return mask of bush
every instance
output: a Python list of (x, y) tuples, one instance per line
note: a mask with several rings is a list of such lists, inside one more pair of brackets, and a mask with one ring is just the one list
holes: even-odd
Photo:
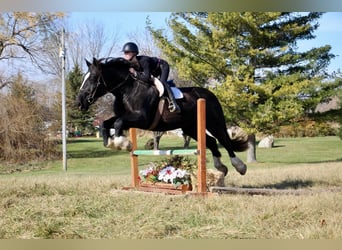
[(339, 137), (342, 141), (342, 126), (340, 126), (339, 130), (338, 128), (337, 136), (339, 136)]
[(327, 136), (333, 136), (337, 135), (338, 131), (337, 128), (328, 122), (319, 122), (308, 120), (309, 121), (305, 121), (291, 125), (289, 125), (281, 126), (279, 130), (275, 135), (277, 137), (306, 137)]
[(58, 155), (55, 143), (47, 139), (46, 134), (46, 129), (44, 125), (43, 107), (37, 103), (33, 89), (25, 85), (20, 77), (19, 77), (11, 87), (10, 93), (6, 95), (0, 95), (0, 112), (1, 116), (0, 123), (0, 159), (8, 163), (26, 163), (33, 160), (42, 160), (54, 158)]

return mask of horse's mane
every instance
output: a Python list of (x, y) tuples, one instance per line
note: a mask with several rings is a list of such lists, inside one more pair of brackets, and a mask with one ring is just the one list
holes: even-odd
[(109, 57), (105, 58), (100, 58), (98, 61), (104, 66), (109, 66), (107, 67), (114, 66), (126, 66), (124, 65), (128, 66), (126, 67), (131, 66), (131, 62), (130, 62), (124, 58), (120, 57)]

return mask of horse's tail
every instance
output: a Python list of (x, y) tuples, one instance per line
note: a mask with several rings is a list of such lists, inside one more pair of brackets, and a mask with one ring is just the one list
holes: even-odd
[(236, 152), (242, 152), (247, 150), (248, 148), (248, 135), (244, 130), (239, 127), (235, 126), (228, 128), (228, 130), (227, 130), (232, 143), (233, 150)]

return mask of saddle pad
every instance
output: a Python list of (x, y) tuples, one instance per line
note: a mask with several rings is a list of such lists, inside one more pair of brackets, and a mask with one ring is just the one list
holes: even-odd
[(177, 99), (182, 99), (184, 97), (182, 92), (176, 87), (171, 87), (171, 89), (176, 100)]
[(164, 87), (163, 85), (158, 78), (154, 77), (153, 80), (154, 78), (154, 83), (159, 93), (159, 97), (161, 97), (163, 95), (164, 91)]

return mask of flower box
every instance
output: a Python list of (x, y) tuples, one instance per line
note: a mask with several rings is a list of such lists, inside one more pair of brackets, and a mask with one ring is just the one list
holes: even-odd
[(176, 186), (174, 184), (162, 183), (161, 182), (151, 183), (141, 182), (139, 187), (138, 189), (142, 191), (151, 192), (157, 192), (171, 194), (183, 194), (187, 192), (192, 190), (192, 186), (188, 184), (183, 184)]

